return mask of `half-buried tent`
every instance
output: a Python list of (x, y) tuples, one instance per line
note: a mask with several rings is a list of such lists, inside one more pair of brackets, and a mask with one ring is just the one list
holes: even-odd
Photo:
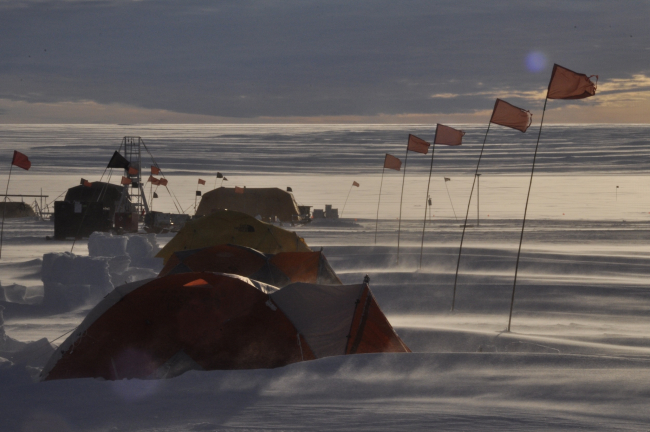
[(329, 286), (298, 283), (287, 286), (281, 290), (238, 276), (203, 272), (177, 274), (151, 280), (132, 283), (117, 288), (102, 300), (51, 357), (42, 372), (42, 380), (91, 377), (99, 377), (110, 380), (129, 378), (162, 378), (176, 376), (188, 370), (273, 368), (305, 360), (345, 354), (387, 352), (411, 352), (394, 331), (379, 307), (366, 284)]
[(211, 191), (204, 193), (196, 212), (197, 217), (211, 214), (219, 210), (232, 210), (242, 212), (252, 216), (261, 216), (263, 220), (275, 220), (276, 217), (283, 222), (292, 222), (299, 214), (299, 209), (292, 193), (278, 188), (241, 188), (237, 191), (233, 188), (220, 187)]
[(294, 233), (260, 221), (251, 216), (235, 211), (221, 210), (211, 214), (192, 221), (188, 221), (185, 225), (156, 256), (164, 258), (165, 264), (174, 252), (196, 249), (225, 244), (231, 244), (249, 247), (264, 253), (275, 254), (281, 252), (307, 252), (311, 251), (302, 238)]

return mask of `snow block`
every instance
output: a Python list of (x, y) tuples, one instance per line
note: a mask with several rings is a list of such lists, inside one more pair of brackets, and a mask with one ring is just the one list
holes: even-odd
[(127, 255), (126, 249), (127, 249), (128, 238), (125, 236), (114, 236), (109, 233), (97, 232), (93, 232), (89, 238), (88, 244), (89, 256), (96, 257), (110, 257), (123, 256)]
[(13, 284), (8, 286), (4, 286), (0, 285), (0, 300), (16, 303), (20, 303), (22, 304), (26, 303), (25, 298), (27, 288), (24, 286), (16, 284)]
[(86, 303), (100, 299), (114, 289), (109, 270), (109, 264), (110, 258), (104, 257), (89, 257), (79, 256), (66, 252), (64, 253), (49, 253), (44, 255), (41, 275), (44, 286), (44, 292), (43, 305), (48, 308), (52, 308), (59, 311), (71, 310)]

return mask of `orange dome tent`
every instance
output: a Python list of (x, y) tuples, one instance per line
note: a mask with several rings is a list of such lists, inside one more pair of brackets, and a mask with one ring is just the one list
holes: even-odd
[(283, 252), (273, 255), (267, 255), (253, 249), (236, 245), (219, 245), (206, 248), (174, 252), (158, 276), (188, 272), (206, 271), (235, 274), (273, 285), (280, 288), (294, 282), (303, 282), (329, 285), (334, 284), (341, 285), (342, 283), (329, 264), (322, 252)]
[(366, 284), (330, 286), (299, 283), (289, 285), (281, 290), (239, 276), (202, 272), (177, 274), (128, 284), (117, 288), (101, 301), (51, 357), (42, 372), (42, 380), (95, 377), (111, 380), (127, 378), (161, 378), (177, 376), (189, 370), (273, 368), (305, 360), (345, 354), (385, 352), (410, 352), (387, 321)]

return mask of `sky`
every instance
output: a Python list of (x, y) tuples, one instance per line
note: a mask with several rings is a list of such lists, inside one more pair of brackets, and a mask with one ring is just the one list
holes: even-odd
[(556, 0), (348, 1), (245, 1), (25, 1), (0, 0), (0, 124), (37, 123), (487, 123), (496, 97), (533, 112), (535, 123), (540, 120), (546, 89), (554, 63), (588, 75), (599, 75), (597, 96), (579, 101), (549, 101), (544, 123), (647, 123), (650, 110), (650, 1)]

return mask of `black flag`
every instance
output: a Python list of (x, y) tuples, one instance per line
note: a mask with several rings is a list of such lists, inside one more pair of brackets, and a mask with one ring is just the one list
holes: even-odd
[(287, 187), (287, 191), (290, 192), (292, 192), (292, 188), (291, 187)]
[(225, 181), (227, 181), (229, 180), (225, 177), (223, 177), (224, 182)]
[(153, 193), (153, 198), (158, 198), (158, 196), (156, 192)]
[(201, 191), (197, 190), (196, 192), (196, 196), (201, 196)]
[(122, 156), (119, 152), (115, 151), (112, 157), (107, 166), (107, 168), (119, 168), (128, 169), (128, 168), (130, 164), (128, 160)]
[(219, 172), (217, 172), (216, 177), (219, 178), (223, 178), (223, 174)]

